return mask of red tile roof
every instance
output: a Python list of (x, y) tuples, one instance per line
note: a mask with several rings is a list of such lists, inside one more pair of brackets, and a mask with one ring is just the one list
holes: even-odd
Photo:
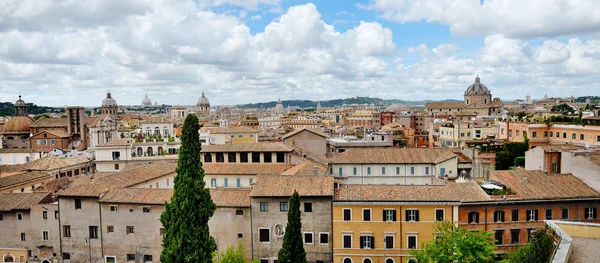
[(418, 148), (352, 148), (346, 150), (344, 153), (338, 154), (331, 158), (331, 163), (351, 163), (349, 164), (361, 163), (365, 164), (370, 163), (390, 163), (394, 164), (409, 163), (438, 163), (457, 157), (457, 155), (453, 153), (451, 149)]
[(0, 193), (0, 211), (26, 210), (30, 210), (31, 206), (39, 203), (43, 201), (49, 201), (50, 193), (46, 192), (36, 192), (34, 193)]
[(477, 183), (471, 182), (463, 183), (450, 183), (446, 185), (421, 185), (417, 186), (407, 185), (340, 185), (335, 191), (334, 201), (403, 201), (413, 202), (426, 201), (450, 202), (479, 201), (490, 200), (489, 196), (485, 193)]
[(135, 188), (115, 188), (112, 189), (102, 196), (99, 202), (104, 203), (116, 203), (139, 204), (147, 204), (162, 205), (166, 202), (170, 201), (171, 197), (173, 194), (173, 189), (157, 189)]
[(100, 197), (104, 193), (108, 192), (112, 186), (104, 183), (91, 182), (72, 187), (70, 187), (62, 191), (58, 192), (58, 196), (86, 197)]
[(101, 177), (94, 180), (96, 182), (110, 185), (113, 187), (126, 187), (138, 184), (153, 179), (176, 172), (175, 170), (177, 166), (175, 162), (159, 161), (147, 165), (119, 172)]
[(219, 207), (250, 207), (250, 198), (251, 188), (238, 188), (234, 189), (228, 188), (214, 188), (210, 190), (212, 199), (215, 204)]
[(570, 174), (545, 174), (540, 171), (516, 170), (509, 170), (507, 171), (492, 171), (490, 174), (490, 179), (499, 181), (516, 192), (517, 194), (510, 198), (515, 198), (536, 200), (541, 199), (560, 199), (583, 198), (592, 197), (599, 198), (600, 194), (576, 177)]
[(0, 177), (0, 189), (8, 187), (27, 182), (32, 181), (47, 179), (50, 180), (53, 178), (51, 174), (44, 172), (24, 172), (26, 173), (17, 174), (9, 176), (4, 177)]
[(322, 129), (308, 128), (301, 128), (303, 129), (298, 129), (288, 133), (281, 137), (283, 138), (280, 139), (286, 139), (304, 131), (310, 132), (324, 138), (328, 138), (330, 137), (328, 134), (324, 133)]
[(259, 176), (253, 186), (251, 196), (254, 197), (288, 197), (292, 195), (295, 189), (299, 194), (301, 196), (333, 196), (333, 177), (329, 176), (295, 176), (273, 175), (265, 175), (263, 176)]
[(280, 174), (288, 168), (292, 167), (292, 165), (286, 164), (252, 163), (247, 164), (243, 163), (204, 163), (203, 166), (205, 174), (224, 174), (247, 175), (270, 174)]

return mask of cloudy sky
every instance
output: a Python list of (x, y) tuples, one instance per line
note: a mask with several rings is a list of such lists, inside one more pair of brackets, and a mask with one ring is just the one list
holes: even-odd
[(99, 105), (109, 89), (119, 104), (139, 104), (145, 94), (160, 104), (195, 104), (203, 89), (213, 105), (231, 104), (288, 99), (326, 99), (365, 96), (411, 100), (459, 98), (478, 73), (495, 96), (505, 99), (523, 98), (528, 92), (535, 98), (544, 96), (600, 95), (600, 0), (367, 0), (361, 1), (211, 0), (1, 0), (0, 8), (0, 101), (14, 101), (20, 92), (25, 100), (40, 105)]

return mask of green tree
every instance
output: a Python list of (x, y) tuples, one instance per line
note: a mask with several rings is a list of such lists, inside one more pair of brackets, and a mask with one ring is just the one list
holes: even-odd
[(297, 192), (295, 190), (292, 196), (289, 200), (288, 219), (286, 227), (282, 246), (278, 254), (278, 259), (280, 263), (306, 263), (306, 253), (304, 248), (301, 229), (302, 225), (301, 221), (300, 204), (300, 198)]
[[(245, 247), (241, 241), (240, 241), (237, 247), (233, 245), (230, 245), (225, 252), (221, 253), (219, 258), (214, 258), (213, 261), (216, 263), (247, 263), (248, 261), (246, 256), (246, 252)], [(215, 257), (218, 255), (215, 251)]]
[(564, 114), (571, 113), (575, 111), (572, 107), (565, 103), (557, 105), (556, 105), (551, 108), (551, 111), (556, 112), (561, 112)]
[(524, 142), (505, 142), (503, 145), (503, 151), (497, 152), (496, 155), (496, 159), (495, 170), (508, 170), (512, 166), (517, 164), (521, 164), (521, 162), (515, 159), (519, 157), (524, 157), (527, 150), (529, 150), (529, 141), (528, 137), (524, 133)]
[(443, 222), (435, 225), (436, 238), (428, 242), (424, 245), (422, 250), (415, 250), (411, 253), (416, 257), (418, 263), (427, 263), (450, 262), (462, 263), (473, 262), (494, 262), (495, 252), (496, 247), (492, 232), (478, 231), (469, 231), (450, 222)]
[(208, 221), (214, 213), (216, 206), (211, 198), (209, 189), (205, 188), (204, 172), (200, 158), (200, 152), (201, 148), (198, 131), (200, 127), (196, 116), (191, 114), (186, 117), (182, 130), (181, 144), (174, 182), (174, 193), (170, 202), (165, 204), (165, 209), (160, 219), (164, 227), (163, 249), (159, 259), (164, 263), (178, 263), (183, 262), (206, 263), (212, 263), (212, 252), (216, 250), (216, 243), (209, 233)]
[(550, 235), (546, 233), (546, 229), (542, 228), (536, 230), (531, 236), (531, 240), (525, 245), (521, 247), (516, 251), (509, 256), (509, 262), (514, 263), (527, 263), (548, 262), (553, 253), (555, 245), (554, 244), (553, 239)]

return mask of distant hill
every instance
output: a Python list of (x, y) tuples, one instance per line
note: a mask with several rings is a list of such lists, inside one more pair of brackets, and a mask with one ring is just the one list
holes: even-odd
[[(61, 113), (66, 111), (62, 108), (58, 108), (42, 106), (38, 106), (34, 104), (30, 103), (27, 103), (27, 110), (28, 114), (32, 114), (35, 115), (54, 112), (57, 113)], [(14, 104), (11, 102), (0, 102), (0, 116), (13, 116), (14, 114)]]
[[(409, 101), (394, 99), (386, 100), (378, 98), (362, 97), (352, 97), (354, 98), (338, 99), (321, 101), (321, 107), (339, 107), (344, 105), (353, 104), (372, 104), (377, 105), (388, 106), (394, 104), (403, 104), (408, 106), (423, 105), (425, 104), (425, 101)], [(314, 108), (318, 105), (316, 101), (306, 100), (287, 100), (282, 102), (283, 106), (287, 107), (291, 105), (292, 107), (309, 108)], [(278, 103), (275, 101), (271, 101), (271, 102), (253, 103), (238, 105), (236, 107), (243, 108), (273, 108)], [(444, 102), (460, 101), (462, 100), (444, 100)]]
[(585, 103), (587, 98), (589, 98), (592, 104), (600, 104), (600, 96), (581, 96), (576, 98), (576, 102)]

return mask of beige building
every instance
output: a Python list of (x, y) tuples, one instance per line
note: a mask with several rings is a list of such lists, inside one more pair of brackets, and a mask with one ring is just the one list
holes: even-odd
[(200, 129), (200, 139), (203, 145), (206, 144), (219, 144), (234, 143), (232, 144), (241, 143), (258, 143), (258, 130), (247, 127), (240, 126), (240, 127), (227, 128), (209, 127), (204, 127)]
[(485, 116), (500, 115), (504, 103), (498, 98), (493, 98), (490, 90), (485, 85), (481, 83), (479, 76), (477, 76), (474, 83), (467, 88), (464, 93), (464, 98), (463, 102), (431, 102), (426, 105), (427, 111), (429, 115), (442, 116), (453, 116), (455, 117), (459, 114), (469, 114), (477, 116)]
[(298, 129), (289, 133), (285, 134), (282, 138), (284, 144), (293, 145), (312, 152), (313, 153), (325, 156), (327, 152), (327, 140), (330, 136), (328, 134), (324, 133), (322, 129), (312, 129), (304, 128), (302, 129)]
[(205, 145), (201, 151), (204, 163), (270, 163), (291, 164), (291, 158), (290, 156), (293, 149), (285, 144), (279, 143), (270, 143), (265, 142), (261, 143), (247, 143), (233, 144), (211, 145)]

